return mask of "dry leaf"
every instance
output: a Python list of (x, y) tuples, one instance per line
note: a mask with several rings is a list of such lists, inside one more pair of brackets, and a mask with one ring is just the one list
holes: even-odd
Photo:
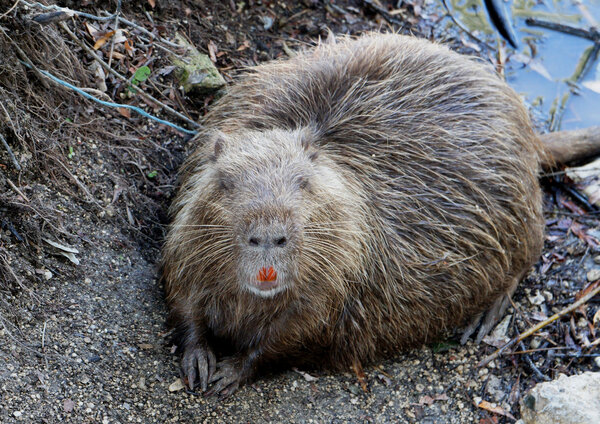
[(515, 53), (510, 56), (510, 60), (522, 63), (527, 66), (529, 66), (531, 70), (537, 73), (550, 81), (554, 81), (554, 80), (548, 71), (545, 67), (540, 61), (536, 59), (532, 59), (532, 58), (526, 55), (519, 53)]
[(94, 61), (90, 68), (93, 72), (97, 89), (103, 92), (107, 91), (106, 79), (106, 75), (103, 68), (98, 62)]
[(593, 237), (587, 234), (583, 225), (574, 221), (571, 225), (570, 230), (578, 237), (583, 241), (587, 243), (590, 247), (590, 248), (594, 249), (600, 245), (598, 241)]
[(117, 60), (123, 59), (125, 56), (125, 55), (119, 52), (115, 51), (112, 52), (112, 57)]
[(250, 47), (250, 44), (248, 40), (245, 40), (241, 46), (237, 48), (237, 51), (242, 51)]
[(217, 61), (216, 54), (218, 52), (218, 48), (211, 39), (208, 44), (207, 46), (209, 51), (209, 55), (212, 62), (216, 62)]
[(572, 212), (579, 215), (584, 215), (586, 214), (585, 210), (584, 210), (572, 201), (567, 199), (562, 198), (561, 197), (559, 201), (562, 206), (563, 206), (568, 209)]
[(118, 29), (115, 34), (113, 38), (115, 44), (119, 44), (124, 43), (127, 39), (126, 35), (127, 31), (122, 29)]
[(130, 109), (122, 107), (119, 107), (118, 110), (121, 115), (127, 118), (130, 118), (131, 116), (131, 114)]
[(156, 3), (155, 0), (148, 0), (148, 4), (153, 8), (155, 8)]
[(296, 368), (293, 368), (293, 370), (303, 376), (306, 381), (308, 382), (312, 382), (317, 380), (318, 378), (311, 375), (307, 373)]
[(64, 256), (76, 265), (80, 265), (78, 258), (74, 255), (80, 253), (77, 249), (67, 246), (61, 244), (45, 238), (42, 238), (45, 242), (58, 249), (58, 254)]
[(124, 43), (124, 47), (126, 51), (131, 52), (133, 51), (133, 43), (130, 39), (126, 39)]
[(516, 420), (514, 416), (509, 412), (506, 411), (502, 408), (498, 406), (495, 406), (489, 402), (484, 400), (480, 400), (479, 402), (475, 401), (475, 405), (480, 408), (492, 413), (507, 417)]
[(114, 29), (113, 31), (110, 31), (105, 34), (97, 40), (93, 47), (95, 51), (96, 50), (97, 50), (103, 46), (115, 33)]
[(96, 27), (88, 22), (84, 22), (85, 27), (87, 31), (94, 40), (96, 40), (96, 37), (100, 30)]

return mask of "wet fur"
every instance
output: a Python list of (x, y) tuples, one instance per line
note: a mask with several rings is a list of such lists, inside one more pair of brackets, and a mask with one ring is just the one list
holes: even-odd
[[(300, 360), (338, 367), (371, 360), (381, 354), (427, 342), (490, 307), (537, 258), (541, 251), (543, 224), (538, 176), (542, 148), (518, 96), (486, 65), (429, 42), (406, 36), (372, 34), (353, 40), (345, 38), (318, 46), (289, 59), (251, 68), (212, 109), (204, 121), (207, 130), (198, 137), (200, 146), (183, 167), (181, 188), (172, 208), (173, 221), (163, 252), (163, 275), (172, 321), (182, 331), (184, 345), (212, 336), (226, 341), (242, 354), (258, 347), (257, 368), (280, 360)], [(214, 156), (227, 155), (226, 148), (238, 149), (226, 160), (231, 172), (244, 172), (251, 187), (253, 177), (268, 175), (274, 181), (293, 170), (268, 165), (281, 159), (280, 149), (288, 149), (310, 171), (327, 169), (339, 184), (333, 190), (327, 177), (312, 177), (310, 192), (292, 191), (284, 210), (272, 209), (273, 214), (291, 213), (285, 222), (295, 223), (299, 235), (293, 285), (269, 299), (245, 291), (238, 281), (240, 263), (235, 262), (237, 212), (220, 187), (216, 173), (220, 166)], [(267, 134), (269, 148), (255, 153), (263, 165), (252, 171), (250, 147), (260, 146), (261, 133)], [(308, 157), (307, 147), (319, 153), (313, 160)]]

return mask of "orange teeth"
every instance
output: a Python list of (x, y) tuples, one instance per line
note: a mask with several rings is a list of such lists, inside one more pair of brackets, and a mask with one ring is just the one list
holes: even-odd
[(274, 267), (268, 267), (268, 270), (266, 267), (262, 267), (264, 268), (261, 268), (257, 276), (257, 280), (260, 282), (271, 282), (276, 281), (277, 277), (277, 272), (272, 268)]

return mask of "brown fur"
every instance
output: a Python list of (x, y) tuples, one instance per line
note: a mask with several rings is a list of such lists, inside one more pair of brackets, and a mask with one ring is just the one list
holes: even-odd
[[(252, 354), (251, 369), (279, 359), (301, 358), (338, 367), (373, 359), (385, 350), (391, 352), (429, 341), (488, 308), (532, 265), (541, 251), (543, 226), (538, 173), (543, 150), (518, 96), (487, 65), (450, 51), (445, 47), (411, 37), (375, 34), (320, 45), (291, 59), (253, 68), (214, 106), (204, 122), (207, 129), (199, 138), (201, 145), (183, 167), (181, 189), (172, 207), (173, 221), (163, 252), (164, 281), (173, 320), (184, 332), (184, 350), (213, 336), (229, 341), (242, 357)], [(285, 270), (285, 290), (268, 299), (247, 291), (243, 280), (261, 264), (244, 245), (249, 225), (267, 234), (275, 226), (290, 235), (286, 250), (269, 259)]]

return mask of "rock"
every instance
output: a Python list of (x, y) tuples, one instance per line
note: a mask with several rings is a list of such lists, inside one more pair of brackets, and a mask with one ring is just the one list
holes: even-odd
[(493, 374), (489, 376), (486, 388), (487, 393), (491, 396), (494, 402), (500, 403), (506, 394), (502, 388), (502, 381)]
[(594, 268), (587, 272), (587, 280), (591, 282), (600, 279), (600, 268)]
[(536, 295), (534, 296), (528, 296), (528, 301), (529, 299), (530, 304), (535, 305), (540, 305), (544, 303), (545, 301), (545, 297), (540, 294), (539, 290), (536, 290)]
[(193, 92), (200, 94), (210, 94), (227, 85), (208, 55), (199, 52), (196, 48), (185, 40), (181, 35), (177, 34), (176, 39), (181, 46), (186, 48), (187, 52), (184, 57), (173, 57), (172, 62), (180, 70), (180, 82), (186, 93)]
[(181, 379), (177, 378), (168, 388), (169, 391), (171, 392), (175, 392), (180, 390), (184, 388), (183, 381), (182, 383)]
[(596, 424), (600, 422), (600, 372), (587, 372), (582, 374), (569, 377), (562, 375), (556, 380), (536, 385), (521, 401), (521, 411), (522, 419), (525, 424)]

